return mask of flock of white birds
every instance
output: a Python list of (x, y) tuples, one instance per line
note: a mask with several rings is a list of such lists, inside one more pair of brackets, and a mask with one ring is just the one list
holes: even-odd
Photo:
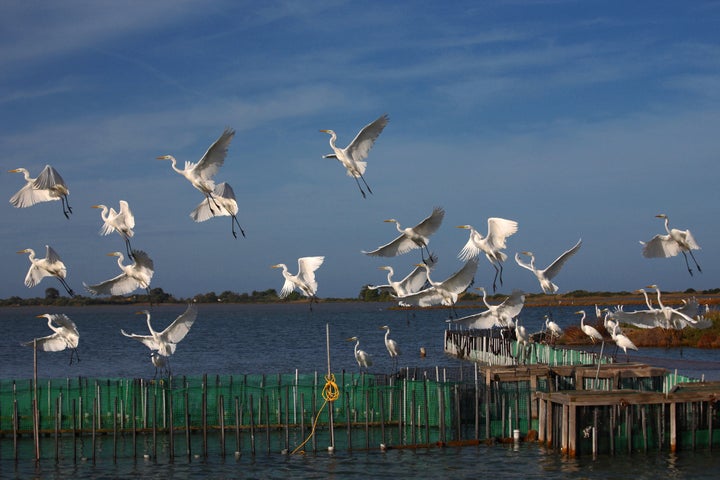
[[(404, 227), (394, 218), (384, 220), (395, 225), (399, 235), (388, 243), (363, 253), (377, 257), (395, 257), (419, 248), (422, 261), (401, 281), (393, 281), (394, 270), (389, 266), (379, 267), (388, 271), (388, 284), (368, 288), (389, 290), (401, 306), (426, 307), (436, 305), (448, 306), (452, 310), (460, 295), (472, 285), (480, 257), (483, 253), (494, 269), (493, 291), (503, 283), (503, 264), (507, 260), (506, 239), (518, 231), (518, 222), (493, 216), (487, 220), (487, 232), (484, 236), (471, 225), (457, 226), (470, 232), (469, 239), (457, 255), (465, 264), (445, 281), (434, 281), (429, 274), (437, 260), (428, 248), (430, 238), (441, 226), (445, 213), (441, 207), (435, 207), (429, 216), (413, 227)], [(158, 160), (169, 160), (173, 170), (187, 179), (205, 197), (189, 215), (196, 223), (220, 216), (230, 216), (232, 235), (237, 238), (237, 229), (246, 236), (237, 218), (238, 206), (233, 189), (227, 182), (215, 183), (214, 177), (223, 165), (235, 131), (227, 127), (197, 163), (186, 161), (182, 170), (172, 155), (158, 156)], [(125, 253), (118, 251), (107, 254), (116, 257), (121, 273), (115, 277), (95, 284), (82, 284), (92, 295), (125, 295), (144, 288), (149, 293), (154, 270), (153, 261), (146, 252), (132, 248), (130, 240), (134, 235), (135, 220), (127, 201), (119, 200), (119, 210), (103, 205), (92, 206), (101, 210), (101, 236), (116, 233), (123, 238), (129, 264), (125, 264)], [(621, 308), (606, 314), (606, 321), (616, 319), (616, 324), (609, 331), (617, 345), (625, 350), (637, 348), (619, 330), (618, 323), (666, 328), (707, 327), (703, 318), (691, 312), (698, 305), (690, 299), (680, 310), (663, 306), (658, 288), (658, 308), (654, 308), (646, 295), (648, 310), (641, 312), (623, 312)], [(367, 166), (366, 158), (378, 137), (389, 122), (386, 113), (364, 127), (344, 149), (336, 146), (337, 134), (331, 130), (319, 130), (330, 135), (329, 143), (333, 152), (323, 157), (337, 159), (355, 181), (363, 197), (373, 193), (364, 176)], [(60, 201), (64, 215), (69, 219), (72, 212), (68, 199), (69, 188), (55, 168), (47, 165), (35, 179), (24, 167), (9, 171), (24, 174), (25, 185), (11, 197), (10, 203), (17, 208), (26, 208), (41, 202)], [(500, 305), (489, 305), (485, 290), (481, 288), (487, 311), (450, 320), (453, 324), (467, 328), (486, 329), (497, 327), (514, 329), (517, 340), (527, 344), (527, 331), (516, 321), (524, 302), (523, 292), (515, 291)], [(143, 343), (152, 350), (153, 363), (157, 369), (169, 370), (168, 357), (174, 353), (176, 343), (184, 339), (198, 312), (191, 306), (161, 333), (155, 332), (150, 325), (150, 314), (146, 310), (149, 336), (122, 333)], [(642, 254), (649, 258), (666, 258), (683, 254), (689, 274), (694, 274), (688, 258), (689, 254), (698, 272), (702, 271), (692, 251), (700, 248), (689, 230), (670, 229), (668, 215), (658, 214), (664, 221), (666, 233), (657, 235), (642, 244)], [(324, 263), (324, 256), (298, 258), (298, 274), (291, 274), (282, 262), (271, 267), (281, 269), (285, 280), (279, 295), (282, 299), (295, 290), (310, 300), (310, 310), (315, 301), (318, 287), (314, 272)], [(47, 244), (45, 258), (36, 258), (35, 250), (28, 248), (17, 253), (27, 254), (31, 265), (25, 278), (25, 286), (33, 287), (49, 276), (57, 278), (70, 296), (75, 294), (66, 281), (67, 269), (56, 251)], [(567, 261), (578, 252), (582, 244), (581, 240), (543, 269), (535, 267), (535, 255), (528, 250), (514, 254), (516, 263), (534, 274), (544, 294), (555, 294), (559, 288), (553, 281)], [(75, 324), (66, 316), (45, 314), (53, 335), (27, 343), (48, 351), (72, 349), (75, 354), (79, 336)], [(354, 337), (356, 362), (363, 368), (372, 364), (371, 356), (359, 348), (359, 338)], [(394, 361), (399, 353), (396, 342), (389, 338), (389, 328), (384, 325), (386, 348)], [(548, 319), (545, 325), (552, 338), (560, 337), (562, 330)], [(584, 322), (583, 311), (582, 330), (594, 341), (597, 337)]]

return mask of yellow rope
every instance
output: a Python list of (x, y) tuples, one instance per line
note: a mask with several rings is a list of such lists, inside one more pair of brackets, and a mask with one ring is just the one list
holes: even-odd
[(322, 398), (325, 400), (314, 419), (311, 431), (307, 438), (297, 447), (292, 451), (291, 455), (297, 453), (310, 439), (314, 434), (320, 414), (329, 401), (331, 403), (338, 399), (340, 395), (339, 389), (335, 381), (335, 378), (333, 374), (329, 374), (325, 376), (326, 382), (322, 391)]

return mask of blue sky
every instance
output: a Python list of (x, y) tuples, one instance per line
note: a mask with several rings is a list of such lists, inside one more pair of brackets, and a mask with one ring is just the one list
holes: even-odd
[[(180, 297), (210, 291), (248, 292), (282, 287), (281, 273), (269, 267), (281, 261), (296, 271), (298, 256), (327, 256), (317, 275), (320, 297), (356, 296), (365, 283), (384, 283), (386, 272), (376, 268), (388, 263), (402, 276), (421, 258), (418, 251), (385, 261), (360, 254), (395, 238), (394, 226), (381, 221), (392, 216), (408, 227), (425, 218), (437, 204), (448, 211), (443, 225), (430, 242), (440, 261), (432, 276), (440, 281), (462, 266), (456, 256), (468, 238), (456, 225), (471, 224), (484, 232), (488, 216), (518, 220), (519, 233), (509, 238), (503, 292), (516, 288), (539, 293), (537, 281), (511, 259), (516, 251), (532, 250), (543, 267), (582, 237), (584, 245), (555, 280), (561, 290), (633, 290), (654, 282), (666, 290), (719, 288), (720, 138), (720, 2), (620, 1), (354, 2), (332, 1), (167, 1), (147, 2), (6, 2), (0, 24), (0, 86), (1, 218), (0, 249), (5, 267), (0, 282), (0, 296), (43, 296), (45, 287), (62, 287), (52, 278), (29, 291), (22, 283), (30, 262), (16, 250), (53, 245), (68, 266), (68, 282), (76, 291), (120, 273), (110, 251), (124, 250), (120, 236), (99, 237), (100, 212), (90, 206), (128, 200), (137, 220), (133, 247), (147, 251), (157, 267), (152, 285)], [(167, 154), (196, 162), (227, 125), (238, 130), (218, 179), (234, 186), (247, 239), (232, 239), (227, 216), (195, 224), (188, 216), (202, 195), (156, 156)], [(392, 119), (369, 155), (366, 178), (375, 193), (363, 201), (354, 182), (336, 161), (320, 158), (330, 151), (324, 129), (334, 129), (344, 147), (360, 128), (386, 111)], [(45, 164), (52, 164), (68, 182), (74, 215), (66, 221), (58, 201), (15, 210), (6, 200), (22, 186), (22, 175), (5, 172), (23, 166), (36, 175)], [(644, 259), (638, 242), (664, 231), (657, 213), (667, 213), (673, 227), (690, 228), (702, 248), (696, 255), (704, 273), (689, 277), (682, 258)], [(474, 285), (490, 287), (494, 270), (482, 258)]]

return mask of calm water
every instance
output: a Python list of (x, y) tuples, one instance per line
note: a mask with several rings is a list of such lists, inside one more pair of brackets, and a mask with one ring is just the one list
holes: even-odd
[[(99, 458), (96, 464), (80, 461), (76, 465), (66, 461), (56, 466), (54, 459), (44, 459), (37, 467), (33, 461), (14, 462), (6, 447), (10, 439), (5, 438), (0, 459), (0, 477), (85, 478), (144, 477), (155, 478), (408, 478), (412, 477), (467, 478), (499, 473), (506, 477), (547, 478), (629, 478), (652, 478), (661, 475), (671, 478), (715, 478), (720, 461), (709, 452), (682, 452), (676, 456), (665, 453), (568, 460), (533, 443), (518, 447), (488, 446), (407, 451), (335, 452), (292, 457), (275, 454), (223, 458), (215, 451), (206, 460), (177, 457), (174, 462), (125, 459), (114, 464), (111, 457)], [(323, 372), (327, 369), (326, 324), (329, 328), (331, 370), (356, 371), (352, 343), (344, 340), (352, 335), (360, 337), (362, 348), (374, 356), (373, 372), (390, 372), (392, 366), (384, 348), (382, 324), (391, 326), (391, 335), (403, 349), (401, 366), (434, 368), (459, 365), (458, 361), (445, 356), (441, 350), (447, 311), (428, 310), (411, 313), (386, 309), (386, 304), (319, 304), (311, 314), (306, 305), (198, 305), (198, 320), (171, 360), (174, 375), (266, 373)], [(65, 308), (29, 307), (0, 309), (0, 323), (6, 333), (0, 341), (0, 377), (5, 378), (32, 378), (32, 350), (19, 344), (50, 333), (45, 320), (34, 316), (44, 313), (66, 313), (76, 322), (81, 335), (79, 350), (81, 361), (69, 366), (69, 352), (38, 352), (39, 377), (152, 377), (154, 373), (146, 346), (120, 335), (120, 330), (146, 334), (145, 315), (136, 315), (137, 306)], [(644, 361), (699, 378), (720, 380), (720, 351), (643, 349), (630, 360)], [(153, 326), (160, 331), (185, 309), (181, 305), (152, 307)], [(540, 331), (546, 309), (526, 308), (520, 316), (529, 331)], [(552, 309), (554, 319), (563, 327), (579, 323), (573, 307)], [(420, 359), (419, 348), (424, 347), (428, 356)]]

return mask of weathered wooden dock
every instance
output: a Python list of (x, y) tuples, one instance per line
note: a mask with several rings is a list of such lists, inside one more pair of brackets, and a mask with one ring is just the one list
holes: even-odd
[[(589, 357), (576, 351), (539, 344), (532, 345), (533, 359), (554, 359), (548, 363), (528, 362), (523, 347), (514, 341), (494, 337), (486, 332), (448, 331), (445, 337), (446, 354), (474, 361), (486, 386), (496, 385), (511, 391), (513, 386), (532, 392), (524, 409), (510, 408), (509, 422), (519, 428), (527, 424), (527, 430), (519, 432), (524, 436), (536, 434), (539, 441), (568, 455), (646, 451), (653, 449), (675, 451), (681, 448), (711, 448), (718, 443), (720, 382), (703, 382), (679, 376), (664, 369), (640, 363), (613, 363), (611, 358), (597, 358), (597, 362), (585, 363)], [(520, 410), (526, 410), (527, 420), (521, 423)], [(567, 350), (561, 356), (557, 350)]]

